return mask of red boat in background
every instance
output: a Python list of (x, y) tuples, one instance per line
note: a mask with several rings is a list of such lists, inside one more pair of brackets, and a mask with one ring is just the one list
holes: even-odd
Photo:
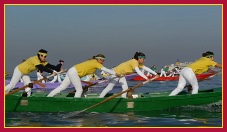
[[(179, 75), (175, 75), (174, 77), (165, 77), (163, 76), (156, 79), (153, 81), (178, 81), (179, 77)], [(201, 80), (208, 79), (215, 74), (213, 73), (204, 73), (202, 74), (197, 74), (196, 76), (198, 80)], [(145, 81), (145, 79), (138, 75), (138, 76), (135, 77), (131, 80), (138, 81)], [(150, 79), (154, 77), (155, 76), (146, 76)]]

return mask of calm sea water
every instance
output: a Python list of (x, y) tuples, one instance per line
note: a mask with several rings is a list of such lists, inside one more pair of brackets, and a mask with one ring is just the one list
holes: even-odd
[[(5, 126), (8, 127), (222, 127), (222, 101), (216, 103), (202, 106), (196, 106), (176, 108), (168, 110), (162, 111), (139, 112), (137, 113), (90, 113), (82, 113), (75, 117), (68, 119), (61, 118), (68, 113), (42, 113), (20, 112), (9, 112), (5, 113)], [(152, 82), (136, 89), (135, 93), (147, 92), (168, 91), (172, 91), (177, 85), (177, 81), (169, 81), (167, 82)], [(218, 75), (209, 80), (204, 81), (199, 83), (201, 89), (206, 89), (218, 87), (222, 87), (222, 75)], [(98, 87), (96, 88), (92, 88), (90, 92), (101, 92), (104, 87)], [(128, 81), (128, 86), (133, 86), (139, 83), (139, 81)], [(110, 92), (121, 92), (121, 87), (117, 86)]]

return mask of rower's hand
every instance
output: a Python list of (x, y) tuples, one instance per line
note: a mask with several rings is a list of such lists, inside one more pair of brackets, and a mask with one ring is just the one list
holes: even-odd
[(55, 71), (54, 70), (51, 76), (56, 76), (58, 73)]
[(144, 79), (147, 81), (151, 80), (147, 77)]
[(208, 69), (208, 73), (214, 74), (218, 73), (214, 71), (215, 70)]
[(65, 71), (65, 69), (61, 68), (60, 73), (66, 72)]
[(161, 76), (157, 74), (155, 77), (158, 78)]

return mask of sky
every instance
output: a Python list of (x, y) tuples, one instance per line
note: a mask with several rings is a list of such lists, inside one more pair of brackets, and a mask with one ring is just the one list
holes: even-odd
[(38, 50), (45, 49), (48, 51), (47, 61), (52, 64), (57, 64), (60, 59), (65, 60), (64, 68), (69, 68), (76, 64), (80, 63), (100, 53), (106, 56), (104, 67), (111, 68), (132, 58), (136, 52), (143, 52), (146, 56), (145, 66), (150, 67), (155, 64), (159, 70), (163, 66), (174, 63), (178, 60), (181, 62), (191, 62), (201, 57), (202, 53), (209, 51), (213, 51), (215, 55), (215, 61), (222, 63), (222, 5), (186, 5), (164, 5), (150, 5), (142, 6), (136, 5), (132, 6), (120, 5), (122, 6), (110, 5), (101, 6), (99, 5), (82, 6), (74, 5), (66, 6), (62, 5), (58, 6), (50, 5), (43, 6), (43, 5), (36, 6), (32, 5), (23, 6), (15, 5), (7, 5), (5, 9), (5, 67), (7, 72), (13, 73), (13, 70), (21, 61), (37, 54)]

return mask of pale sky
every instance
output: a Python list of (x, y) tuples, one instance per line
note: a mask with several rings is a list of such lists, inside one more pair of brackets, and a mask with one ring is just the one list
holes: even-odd
[(111, 5), (99, 6), (80, 6), (76, 5), (72, 6), (36, 6), (32, 5), (28, 6), (19, 6), (7, 5), (5, 12), (6, 34), (5, 53), (6, 71), (12, 73), (14, 68), (24, 59), (36, 55), (39, 49), (45, 49), (49, 52), (47, 60), (52, 64), (57, 64), (59, 59), (63, 59), (65, 62), (64, 68), (69, 68), (92, 57), (93, 56), (100, 53), (106, 55), (106, 60), (104, 64), (108, 69), (132, 58), (137, 50), (146, 54), (146, 60), (145, 65), (149, 67), (155, 64), (159, 70), (162, 66), (175, 63), (178, 58), (182, 62), (191, 62), (201, 57), (202, 53), (208, 51), (213, 51), (215, 54), (215, 61), (222, 64), (222, 6), (198, 6), (156, 6), (152, 5), (142, 6), (128, 6), (124, 5), (120, 6)]

